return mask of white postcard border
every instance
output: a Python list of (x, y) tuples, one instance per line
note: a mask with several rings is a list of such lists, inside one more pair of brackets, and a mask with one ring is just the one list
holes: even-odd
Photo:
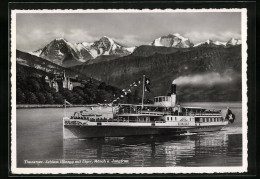
[[(59, 9), (55, 10), (41, 9), (43, 10), (11, 10), (11, 60), (11, 110), (11, 173), (14, 174), (83, 174), (81, 173), (88, 174), (148, 174), (165, 173), (172, 174), (213, 173), (240, 173), (247, 172), (248, 164), (248, 143), (247, 136), (248, 128), (247, 124), (248, 120), (247, 114), (248, 110), (247, 83), (247, 48), (248, 50), (247, 41), (247, 8), (242, 8), (240, 9), (175, 9), (177, 10), (169, 9), (144, 9), (140, 10), (136, 9), (87, 9), (69, 10), (71, 9), (63, 10)], [(176, 13), (176, 12), (180, 13), (199, 12), (241, 12), (241, 29), (242, 51), (242, 126), (242, 140), (243, 138), (242, 149), (243, 159), (241, 167), (234, 167), (230, 166), (224, 167), (125, 167), (93, 168), (95, 167), (87, 168), (38, 168), (17, 168), (17, 153), (16, 149), (17, 145), (16, 138), (16, 62), (16, 14), (21, 13)]]

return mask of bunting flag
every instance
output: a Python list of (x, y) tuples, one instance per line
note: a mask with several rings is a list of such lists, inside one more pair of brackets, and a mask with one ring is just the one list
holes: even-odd
[[(131, 83), (130, 85), (130, 89), (126, 90), (127, 89), (122, 89), (122, 93), (123, 92), (125, 93), (121, 95), (112, 101), (112, 103), (113, 103), (120, 99), (121, 98), (125, 98), (123, 97), (127, 96), (127, 94), (132, 92), (132, 88), (135, 87), (137, 87), (140, 83), (141, 85), (141, 79), (139, 78), (140, 79), (136, 82)], [(146, 78), (144, 79), (146, 80), (145, 83), (145, 90), (149, 92), (150, 92), (150, 90), (146, 85), (149, 85), (150, 83), (150, 79)], [(116, 94), (112, 95), (115, 97), (116, 97)]]

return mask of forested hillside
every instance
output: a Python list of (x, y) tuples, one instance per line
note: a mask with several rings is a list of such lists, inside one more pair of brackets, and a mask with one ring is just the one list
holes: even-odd
[[(45, 80), (46, 75), (50, 78), (54, 78), (54, 74), (50, 73), (30, 67), (25, 66), (17, 64), (16, 84), (16, 88), (17, 104), (63, 104), (65, 99), (73, 104), (84, 104), (105, 103), (109, 103), (117, 97), (121, 95), (122, 91), (119, 89), (109, 85), (97, 81), (92, 79), (89, 79), (84, 87), (76, 87), (71, 91), (67, 89), (62, 88), (62, 84), (59, 84), (59, 92), (56, 92), (56, 90), (48, 85)], [(140, 100), (138, 97), (131, 94), (129, 94), (123, 98), (119, 98), (118, 102), (128, 102), (134, 103)]]

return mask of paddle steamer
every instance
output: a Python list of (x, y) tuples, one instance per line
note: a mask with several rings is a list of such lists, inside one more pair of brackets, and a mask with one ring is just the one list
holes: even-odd
[(185, 107), (176, 103), (176, 84), (171, 84), (171, 94), (167, 96), (158, 96), (154, 98), (154, 104), (141, 104), (137, 105), (133, 104), (120, 104), (116, 106), (112, 106), (113, 110), (113, 117), (109, 118), (105, 118), (100, 114), (94, 113), (90, 113), (86, 110), (74, 113), (74, 115), (70, 117), (63, 117), (63, 135), (65, 139), (70, 138), (85, 138), (108, 137), (122, 137), (127, 136), (150, 135), (165, 135), (174, 134), (178, 135), (182, 134), (193, 133), (208, 132), (220, 130), (227, 125), (235, 120), (235, 115), (228, 108), (223, 110), (209, 109), (198, 107)]

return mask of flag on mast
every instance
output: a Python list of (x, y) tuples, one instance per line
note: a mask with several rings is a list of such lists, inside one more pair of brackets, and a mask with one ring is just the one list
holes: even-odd
[(150, 85), (151, 83), (149, 82), (151, 82), (149, 78), (145, 77), (145, 85)]
[(151, 92), (150, 88), (146, 85), (145, 86), (145, 91), (147, 92)]
[(150, 88), (149, 87), (149, 86), (151, 83), (150, 79), (146, 77), (145, 76), (144, 84), (144, 88), (146, 92), (151, 92)]

